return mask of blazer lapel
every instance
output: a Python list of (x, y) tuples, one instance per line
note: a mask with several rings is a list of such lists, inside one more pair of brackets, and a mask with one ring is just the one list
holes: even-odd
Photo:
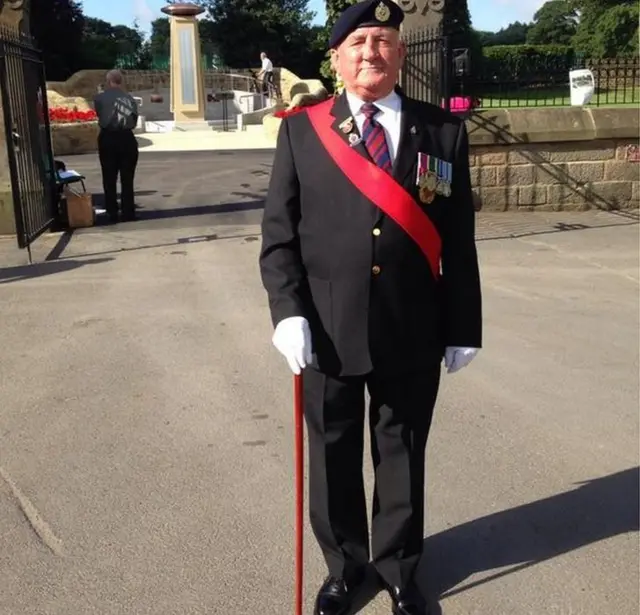
[[(363, 142), (355, 120), (352, 116), (351, 111), (345, 94), (344, 92), (335, 99), (330, 113), (335, 117), (331, 127), (342, 139), (346, 144), (368, 160), (372, 161)], [(354, 145), (350, 144), (349, 137), (352, 133), (358, 136), (359, 141)], [(350, 123), (351, 129), (346, 131), (346, 129)], [(348, 122), (349, 118), (352, 121)]]
[[(392, 171), (392, 175), (400, 185), (404, 185), (408, 175), (412, 172), (416, 163), (419, 150), (422, 143), (426, 136), (424, 126), (420, 121), (411, 100), (401, 94), (402, 104), (402, 108), (400, 138), (395, 162)], [(413, 184), (416, 178), (411, 178)]]

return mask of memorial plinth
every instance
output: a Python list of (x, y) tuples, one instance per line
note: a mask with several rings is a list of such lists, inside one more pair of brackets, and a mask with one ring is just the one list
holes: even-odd
[(170, 17), (170, 109), (173, 113), (176, 126), (187, 128), (191, 125), (204, 123), (206, 106), (200, 41), (198, 25), (196, 17), (204, 12), (204, 8), (196, 4), (190, 3), (178, 3), (163, 7), (161, 11)]

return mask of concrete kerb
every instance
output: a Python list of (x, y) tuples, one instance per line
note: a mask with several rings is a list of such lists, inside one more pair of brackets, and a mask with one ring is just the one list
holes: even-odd
[(147, 133), (136, 135), (138, 141), (140, 153), (151, 152), (208, 151), (233, 150), (274, 150), (276, 144), (275, 140), (268, 138), (260, 124), (253, 126), (247, 126), (243, 131), (217, 131), (209, 130), (185, 132)]

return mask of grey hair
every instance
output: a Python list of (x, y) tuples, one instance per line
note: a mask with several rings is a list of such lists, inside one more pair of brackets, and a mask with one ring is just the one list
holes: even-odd
[(123, 76), (120, 70), (114, 69), (108, 72), (106, 76), (106, 80), (112, 84), (117, 86), (122, 85), (123, 81)]

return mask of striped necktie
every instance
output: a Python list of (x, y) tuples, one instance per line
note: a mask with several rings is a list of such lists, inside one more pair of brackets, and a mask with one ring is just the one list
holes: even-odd
[(363, 139), (368, 152), (375, 164), (388, 173), (391, 173), (392, 167), (391, 158), (386, 139), (384, 130), (380, 124), (374, 120), (374, 116), (380, 111), (373, 103), (365, 103), (361, 109), (366, 118), (363, 125)]

